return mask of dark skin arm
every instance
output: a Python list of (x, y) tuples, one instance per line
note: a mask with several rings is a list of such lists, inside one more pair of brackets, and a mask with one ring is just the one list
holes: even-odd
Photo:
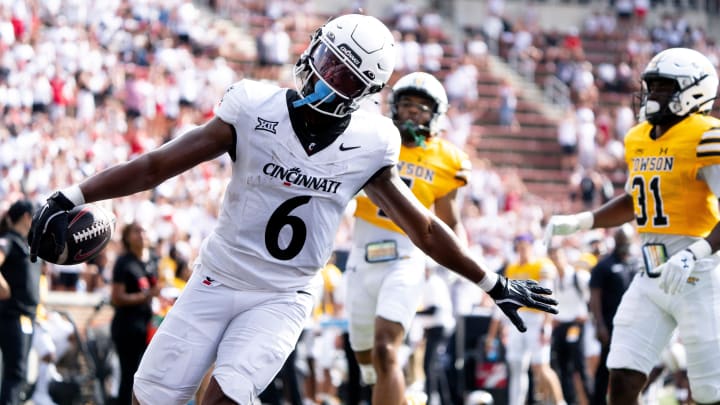
[(632, 197), (630, 194), (625, 193), (612, 199), (605, 204), (594, 211), (593, 210), (594, 218), (593, 228), (604, 228), (617, 227), (635, 219), (634, 209)]
[(194, 129), (152, 151), (146, 153), (131, 161), (113, 166), (83, 181), (80, 186), (87, 203), (129, 195), (152, 188), (166, 180), (192, 168), (201, 163), (215, 158), (229, 151), (233, 144), (233, 127), (216, 117), (212, 119), (202, 126)]
[(438, 199), (434, 203), (434, 212), (440, 219), (452, 229), (461, 241), (466, 241), (467, 237), (465, 229), (460, 219), (460, 211), (457, 202), (457, 189), (455, 189), (444, 196)]
[(150, 301), (153, 296), (159, 295), (159, 287), (155, 286), (146, 290), (133, 293), (127, 293), (124, 283), (113, 283), (111, 291), (111, 304), (115, 307), (130, 306), (139, 305)]
[(601, 296), (601, 290), (598, 288), (591, 288), (590, 307), (595, 323), (596, 329), (596, 333), (597, 337), (603, 345), (607, 345), (609, 342), (609, 335), (607, 327), (604, 322), (602, 313)]
[(370, 199), (380, 208), (406, 233), (413, 243), (439, 264), (452, 270), (476, 283), (483, 279), (486, 271), (474, 260), (470, 257), (467, 250), (463, 249), (463, 244), (448, 225), (420, 203), (401, 179), (395, 167), (386, 167), (365, 186), (364, 190)]

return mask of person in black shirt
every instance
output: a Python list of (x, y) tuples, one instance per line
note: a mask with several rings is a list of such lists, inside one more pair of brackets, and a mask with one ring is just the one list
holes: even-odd
[(591, 293), (590, 306), (595, 324), (597, 336), (601, 344), (601, 355), (595, 375), (595, 382), (592, 405), (605, 405), (608, 386), (609, 371), (606, 365), (612, 331), (614, 317), (623, 295), (632, 280), (635, 273), (631, 261), (630, 249), (631, 245), (631, 234), (629, 229), (625, 227), (619, 227), (614, 234), (615, 247), (612, 252), (600, 260), (591, 271), (590, 288)]
[(143, 254), (145, 247), (144, 230), (138, 223), (129, 223), (122, 231), (122, 244), (125, 252), (117, 258), (113, 270), (111, 302), (115, 309), (111, 327), (112, 339), (119, 357), (121, 372), (121, 380), (116, 405), (131, 405), (133, 376), (138, 367), (147, 345), (148, 325), (152, 316), (151, 302), (153, 296), (158, 296), (159, 290), (156, 281), (156, 276), (150, 272), (147, 265), (143, 260)]
[(25, 387), (28, 356), (32, 338), (33, 327), (39, 296), (40, 263), (30, 263), (27, 239), (31, 224), (33, 207), (29, 201), (21, 200), (12, 204), (3, 218), (0, 227), (0, 348), (3, 360), (2, 380), (0, 388), (0, 405), (16, 405), (20, 403), (22, 393)]

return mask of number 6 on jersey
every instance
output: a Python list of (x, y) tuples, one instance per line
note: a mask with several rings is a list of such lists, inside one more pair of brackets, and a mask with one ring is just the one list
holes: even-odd
[[(309, 202), (311, 198), (310, 196), (298, 196), (290, 199), (281, 204), (273, 213), (268, 222), (265, 232), (265, 244), (268, 251), (275, 258), (281, 260), (290, 260), (299, 254), (305, 243), (307, 235), (307, 227), (301, 218), (290, 214), (296, 208)], [(292, 237), (286, 248), (281, 248), (279, 242), (281, 230), (287, 225), (292, 229)]]

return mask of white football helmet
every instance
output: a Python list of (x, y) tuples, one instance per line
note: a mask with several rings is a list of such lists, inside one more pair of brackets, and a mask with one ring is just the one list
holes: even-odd
[(423, 96), (433, 100), (435, 104), (432, 117), (428, 123), (417, 123), (428, 126), (430, 135), (436, 135), (440, 129), (441, 119), (442, 115), (446, 113), (448, 108), (448, 98), (445, 90), (442, 84), (432, 75), (424, 72), (413, 72), (402, 77), (394, 84), (389, 100), (393, 120), (397, 121), (398, 106), (397, 105), (403, 95), (408, 94)]
[[(646, 118), (651, 124), (660, 124), (675, 120), (696, 112), (707, 112), (711, 110), (718, 91), (718, 75), (716, 69), (708, 59), (700, 52), (686, 48), (670, 48), (659, 53), (651, 59), (642, 74), (642, 81), (643, 89), (641, 97), (640, 116)], [(658, 101), (649, 90), (649, 82), (658, 79), (668, 79), (676, 82), (676, 89), (665, 102)]]
[(326, 23), (315, 32), (308, 47), (300, 57), (294, 69), (295, 85), (302, 99), (292, 104), (296, 107), (306, 104), (318, 112), (336, 117), (343, 117), (358, 109), (360, 100), (369, 95), (380, 91), (388, 81), (393, 71), (396, 51), (392, 34), (384, 24), (374, 17), (357, 14), (348, 14), (336, 18)]

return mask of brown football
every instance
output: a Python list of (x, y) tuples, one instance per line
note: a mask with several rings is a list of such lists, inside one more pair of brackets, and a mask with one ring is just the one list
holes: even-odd
[(53, 250), (53, 242), (50, 237), (44, 237), (40, 244), (38, 256), (47, 261), (57, 264), (66, 265), (86, 262), (99, 254), (112, 238), (116, 220), (114, 215), (98, 205), (90, 203), (77, 206), (68, 212), (68, 221), (65, 250), (56, 259)]

